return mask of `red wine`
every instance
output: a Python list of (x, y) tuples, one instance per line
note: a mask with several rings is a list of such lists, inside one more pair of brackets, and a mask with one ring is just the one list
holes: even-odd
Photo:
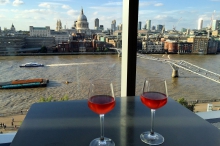
[(142, 103), (151, 109), (157, 109), (163, 106), (167, 103), (167, 96), (165, 94), (158, 92), (145, 92), (141, 95), (141, 99)]
[(112, 110), (114, 108), (115, 104), (115, 99), (113, 97), (106, 95), (95, 95), (97, 96), (93, 96), (89, 98), (88, 103), (88, 107), (94, 112), (98, 114), (105, 114)]

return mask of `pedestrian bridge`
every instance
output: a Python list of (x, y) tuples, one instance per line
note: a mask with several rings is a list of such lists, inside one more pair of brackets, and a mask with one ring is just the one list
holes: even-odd
[(110, 48), (108, 49), (115, 50), (118, 52), (118, 57), (121, 57), (122, 53), (122, 48)]
[[(169, 54), (168, 57), (168, 59), (158, 58), (144, 54), (137, 53), (137, 57), (139, 58), (151, 60), (157, 61), (169, 64), (173, 70), (173, 72), (172, 76), (174, 77), (178, 77), (178, 69), (180, 68), (182, 69), (190, 72), (203, 77), (218, 83), (220, 83), (220, 74), (216, 73), (213, 72), (203, 68), (195, 65), (186, 61), (182, 60), (173, 60), (169, 58)], [(121, 57), (122, 53), (122, 49), (120, 48), (110, 48), (108, 49), (113, 49), (117, 51), (118, 52), (118, 56)]]
[(178, 69), (180, 68), (182, 69), (198, 75), (213, 81), (219, 83), (220, 83), (220, 74), (216, 73), (215, 73), (211, 71), (195, 65), (186, 61), (182, 60), (173, 60), (169, 58), (169, 54), (168, 57), (168, 59), (158, 58), (146, 55), (147, 54), (143, 54), (137, 53), (137, 57), (140, 58), (145, 59), (152, 60), (169, 64), (173, 70), (173, 71), (177, 71), (178, 74)]

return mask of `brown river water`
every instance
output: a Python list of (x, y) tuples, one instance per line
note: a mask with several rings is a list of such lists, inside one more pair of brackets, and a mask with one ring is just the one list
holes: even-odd
[[(114, 84), (114, 88), (116, 96), (120, 97), (121, 67), (121, 59), (116, 55), (61, 55), (59, 56), (0, 56), (0, 82), (4, 82), (19, 79), (42, 78), (49, 79), (49, 83), (47, 87), (39, 88), (13, 89), (4, 89), (0, 90), (0, 113), (13, 112), (29, 108), (33, 103), (37, 102), (42, 97), (47, 97), (52, 96), (55, 101), (66, 95), (71, 100), (86, 99), (88, 96), (88, 84), (90, 80), (101, 78), (110, 78)], [(189, 101), (202, 100), (211, 100), (216, 99), (220, 100), (220, 85), (217, 83), (187, 71), (180, 69), (178, 78), (171, 78), (172, 70), (169, 64), (137, 58), (136, 96), (140, 96), (144, 78), (150, 76), (166, 78), (167, 82), (169, 97), (176, 99), (183, 97)], [(169, 55), (171, 59), (178, 60), (184, 60), (213, 72), (220, 74), (220, 55), (176, 55)], [(44, 67), (32, 68), (20, 68), (19, 65), (29, 62), (36, 62), (44, 64)], [(155, 57), (162, 58), (162, 54), (150, 55)], [(169, 56), (164, 54), (163, 58), (167, 58)], [(67, 81), (71, 83), (68, 84), (64, 83)]]

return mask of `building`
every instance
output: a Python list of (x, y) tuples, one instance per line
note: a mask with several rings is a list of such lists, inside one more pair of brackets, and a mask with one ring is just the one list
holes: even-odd
[(68, 41), (70, 36), (69, 35), (67, 32), (63, 31), (58, 31), (60, 32), (55, 31), (51, 31), (51, 33), (50, 37), (56, 38), (55, 39), (55, 44), (57, 45), (59, 43), (63, 42), (67, 42)]
[(209, 39), (208, 43), (207, 54), (216, 54), (218, 49), (218, 41), (212, 38), (213, 39)]
[(60, 31), (62, 29), (62, 25), (61, 20), (57, 20), (56, 29), (56, 31)]
[(138, 23), (138, 30), (141, 30), (142, 24), (142, 22), (140, 20)]
[(83, 9), (81, 9), (81, 11), (80, 15), (79, 15), (76, 23), (76, 27), (77, 33), (85, 33), (87, 35), (91, 35), (91, 32), (89, 28), (89, 23), (87, 22), (87, 18), (84, 14)]
[(99, 19), (97, 17), (94, 22), (94, 29), (99, 29)]
[(164, 46), (164, 51), (168, 53), (175, 53), (175, 55), (178, 51), (178, 42), (174, 40), (166, 40)]
[(26, 47), (25, 44), (25, 38), (23, 37), (15, 37), (4, 36), (0, 37), (0, 52), (7, 52), (19, 50)]
[(116, 20), (113, 20), (111, 24), (111, 29), (113, 32), (116, 31)]
[(29, 29), (31, 38), (32, 37), (49, 37), (50, 35), (50, 26), (42, 27), (36, 27), (30, 26)]
[(198, 30), (201, 30), (203, 26), (203, 19), (201, 18), (199, 18), (198, 23)]
[(13, 24), (12, 25), (10, 31), (11, 32), (16, 32), (16, 30)]
[(201, 54), (207, 54), (207, 51), (209, 38), (205, 37), (189, 37), (191, 38), (187, 38), (187, 42), (192, 43), (193, 45), (192, 49), (192, 53)]
[(143, 40), (142, 43), (142, 53), (148, 53), (152, 54), (156, 53), (156, 54), (160, 53), (164, 53), (164, 42), (158, 41), (151, 41)]
[(26, 48), (41, 48), (43, 46), (47, 47), (49, 49), (53, 47), (54, 45), (55, 47), (55, 38), (53, 37), (27, 37), (25, 38)]
[(151, 29), (151, 20), (147, 20), (146, 23), (146, 29), (149, 30)]
[(159, 31), (162, 31), (163, 27), (163, 25), (159, 25), (161, 24), (157, 25), (157, 29), (155, 30)]
[(213, 30), (212, 32), (212, 36), (217, 37), (220, 35), (220, 30)]
[(220, 30), (220, 20), (213, 20), (212, 23), (212, 30)]
[(118, 30), (122, 30), (122, 24), (119, 24), (118, 26)]
[(193, 44), (188, 42), (184, 42), (186, 41), (182, 42), (178, 42), (178, 52), (176, 53), (181, 54), (187, 54), (192, 52), (192, 50)]
[(154, 26), (152, 26), (152, 30), (155, 30), (157, 28)]

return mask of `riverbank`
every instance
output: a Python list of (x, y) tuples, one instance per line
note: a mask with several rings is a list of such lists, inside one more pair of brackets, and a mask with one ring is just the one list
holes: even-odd
[(51, 53), (21, 53), (11, 52), (7, 52), (3, 54), (0, 54), (0, 56), (44, 56), (59, 55), (110, 55), (119, 54), (116, 52), (67, 52)]

